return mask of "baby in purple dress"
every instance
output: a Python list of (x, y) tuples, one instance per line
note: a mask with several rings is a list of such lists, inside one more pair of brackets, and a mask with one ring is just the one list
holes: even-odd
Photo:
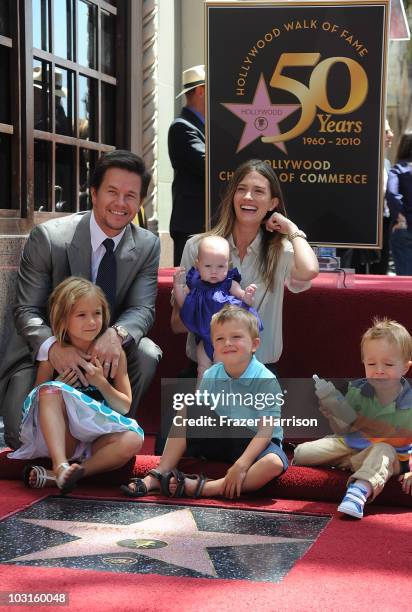
[(210, 324), (212, 316), (227, 304), (231, 304), (244, 307), (252, 312), (258, 318), (261, 330), (261, 324), (258, 314), (251, 306), (256, 290), (256, 285), (251, 284), (244, 291), (239, 284), (241, 277), (236, 268), (229, 271), (229, 263), (230, 253), (229, 244), (225, 238), (217, 236), (206, 236), (199, 241), (198, 256), (195, 267), (191, 268), (186, 275), (186, 285), (182, 285), (179, 281), (180, 272), (185, 272), (184, 268), (178, 269), (174, 277), (174, 293), (175, 299), (180, 309), (180, 316), (187, 329), (195, 334), (197, 346), (198, 380), (202, 378), (203, 372), (213, 364), (213, 348), (210, 335)]

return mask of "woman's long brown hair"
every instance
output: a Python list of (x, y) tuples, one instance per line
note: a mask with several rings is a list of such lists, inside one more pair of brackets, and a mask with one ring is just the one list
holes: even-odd
[[(232, 175), (225, 194), (221, 202), (218, 215), (220, 219), (213, 228), (201, 236), (212, 235), (217, 235), (226, 238), (232, 234), (236, 219), (233, 201), (238, 186), (247, 174), (256, 171), (268, 180), (272, 199), (276, 197), (279, 201), (276, 211), (281, 213), (282, 215), (287, 216), (286, 210), (282, 193), (278, 179), (275, 173), (269, 165), (264, 161), (257, 159), (252, 159), (241, 164)], [(261, 226), (262, 238), (261, 251), (259, 257), (259, 270), (267, 288), (273, 291), (275, 274), (281, 250), (281, 242), (284, 235), (276, 231), (272, 232), (267, 231), (264, 224)]]

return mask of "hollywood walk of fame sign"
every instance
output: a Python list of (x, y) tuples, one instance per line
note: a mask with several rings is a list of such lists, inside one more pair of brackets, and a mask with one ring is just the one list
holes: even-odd
[(49, 498), (0, 522), (0, 563), (49, 567), (64, 567), (128, 573), (150, 573), (175, 576), (240, 579), (277, 582), (285, 576), (294, 564), (308, 549), (328, 522), (328, 518), (196, 507), (164, 506), (160, 504), (129, 503)]
[(284, 194), (289, 215), (315, 245), (344, 246), (373, 248), (381, 245), (383, 193), (383, 148), (387, 34), (389, 21), (388, 0), (334, 1), (219, 2), (209, 0), (206, 4), (207, 72), (207, 187), (211, 223), (233, 170), (247, 159), (257, 158), (267, 161), (277, 173)]

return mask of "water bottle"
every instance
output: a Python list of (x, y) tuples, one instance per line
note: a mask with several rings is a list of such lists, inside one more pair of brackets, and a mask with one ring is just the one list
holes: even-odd
[(332, 382), (320, 378), (315, 373), (312, 378), (313, 378), (315, 386), (315, 392), (322, 404), (330, 410), (335, 418), (348, 425), (354, 422), (358, 416), (355, 410), (350, 405), (340, 391), (336, 389)]

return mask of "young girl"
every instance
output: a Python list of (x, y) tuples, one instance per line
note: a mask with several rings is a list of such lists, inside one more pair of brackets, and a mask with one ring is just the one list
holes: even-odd
[[(122, 351), (116, 376), (111, 382), (104, 377), (102, 365), (97, 358), (89, 362), (84, 374), (89, 384), (88, 388), (80, 388), (76, 372), (68, 370), (57, 376), (48, 360), (39, 363), (35, 387), (25, 400), (23, 408), (23, 419), (20, 434), (22, 447), (7, 456), (17, 459), (28, 459), (48, 456), (52, 459), (53, 472), (34, 465), (26, 467), (23, 477), (27, 486), (34, 488), (57, 485), (63, 494), (70, 492), (81, 477), (119, 468), (140, 451), (143, 440), (143, 431), (135, 421), (124, 416), (129, 411), (131, 400), (131, 389), (127, 371), (126, 356)], [(53, 333), (58, 343), (69, 344), (83, 352), (90, 353), (95, 339), (107, 329), (110, 318), (108, 303), (101, 289), (83, 278), (69, 277), (55, 288), (50, 297), (50, 322)]]
[(198, 254), (195, 266), (190, 269), (186, 277), (186, 285), (182, 286), (179, 281), (184, 268), (179, 268), (174, 276), (174, 293), (175, 299), (180, 309), (180, 316), (187, 329), (195, 334), (197, 346), (198, 380), (202, 378), (204, 371), (209, 368), (213, 361), (213, 349), (210, 333), (210, 323), (213, 315), (218, 312), (227, 304), (243, 306), (252, 311), (260, 322), (258, 315), (251, 307), (256, 289), (256, 285), (251, 284), (244, 291), (239, 284), (241, 277), (237, 269), (229, 270), (230, 247), (227, 240), (219, 236), (206, 236), (199, 241)]

